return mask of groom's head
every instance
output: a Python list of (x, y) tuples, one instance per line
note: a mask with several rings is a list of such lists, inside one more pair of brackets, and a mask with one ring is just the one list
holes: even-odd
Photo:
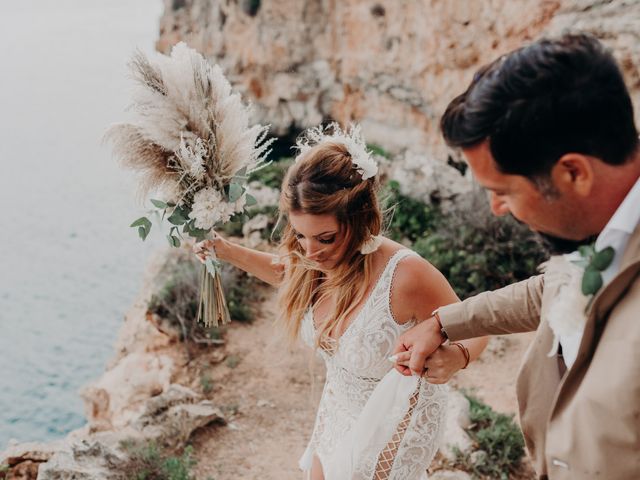
[(441, 120), (441, 127), (445, 139), (450, 146), (462, 148), (477, 181), (490, 192), (492, 209), (497, 216), (510, 213), (538, 232), (573, 240), (581, 240), (598, 233), (612, 215), (639, 173), (638, 134), (634, 122), (633, 107), (620, 70), (610, 52), (596, 38), (577, 33), (553, 40), (544, 39), (499, 58), (479, 71), (466, 91), (451, 102)]

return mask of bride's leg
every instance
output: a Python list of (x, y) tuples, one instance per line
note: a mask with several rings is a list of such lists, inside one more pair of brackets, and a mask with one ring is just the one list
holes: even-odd
[(312, 463), (312, 466), (310, 476), (310, 480), (324, 480), (324, 476), (322, 466), (320, 462), (320, 461), (316, 455), (314, 455)]

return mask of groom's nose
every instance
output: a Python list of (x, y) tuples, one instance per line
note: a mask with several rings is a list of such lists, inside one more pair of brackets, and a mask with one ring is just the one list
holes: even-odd
[(492, 213), (496, 216), (502, 216), (507, 215), (510, 211), (508, 206), (506, 202), (499, 196), (492, 192), (491, 191), (489, 200), (490, 202), (490, 206)]

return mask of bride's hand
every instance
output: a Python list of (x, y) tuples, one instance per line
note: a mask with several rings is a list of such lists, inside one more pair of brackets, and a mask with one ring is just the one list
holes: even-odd
[[(466, 363), (466, 359), (460, 348), (453, 345), (442, 345), (428, 357), (425, 363), (425, 370), (422, 375), (429, 383), (436, 384), (443, 384), (448, 382), (453, 376), (457, 372), (464, 367)], [(400, 365), (408, 366), (411, 352), (403, 352), (396, 355), (396, 363)]]
[(216, 233), (213, 234), (213, 239), (208, 239), (194, 244), (192, 248), (193, 253), (197, 256), (200, 261), (204, 263), (208, 257), (215, 253), (216, 257), (222, 260), (225, 260), (226, 250), (227, 252), (228, 241)]

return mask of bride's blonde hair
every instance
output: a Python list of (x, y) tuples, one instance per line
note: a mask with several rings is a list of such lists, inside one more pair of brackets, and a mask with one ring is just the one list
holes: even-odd
[(283, 181), (279, 207), (281, 219), (285, 219), (289, 212), (317, 215), (328, 214), (336, 216), (345, 246), (344, 254), (332, 269), (332, 276), (328, 279), (319, 266), (305, 258), (305, 254), (291, 226), (286, 223), (280, 245), (281, 255), (286, 258), (283, 281), (279, 290), (280, 320), (291, 341), (298, 337), (304, 313), (314, 304), (332, 295), (335, 299), (335, 308), (317, 329), (316, 344), (325, 346), (331, 332), (342, 323), (363, 299), (371, 277), (372, 266), (371, 255), (362, 255), (359, 250), (362, 244), (373, 235), (380, 235), (383, 220), (377, 197), (378, 183), (377, 175), (364, 181), (354, 166), (349, 152), (344, 144), (323, 142), (303, 153), (289, 169)]

